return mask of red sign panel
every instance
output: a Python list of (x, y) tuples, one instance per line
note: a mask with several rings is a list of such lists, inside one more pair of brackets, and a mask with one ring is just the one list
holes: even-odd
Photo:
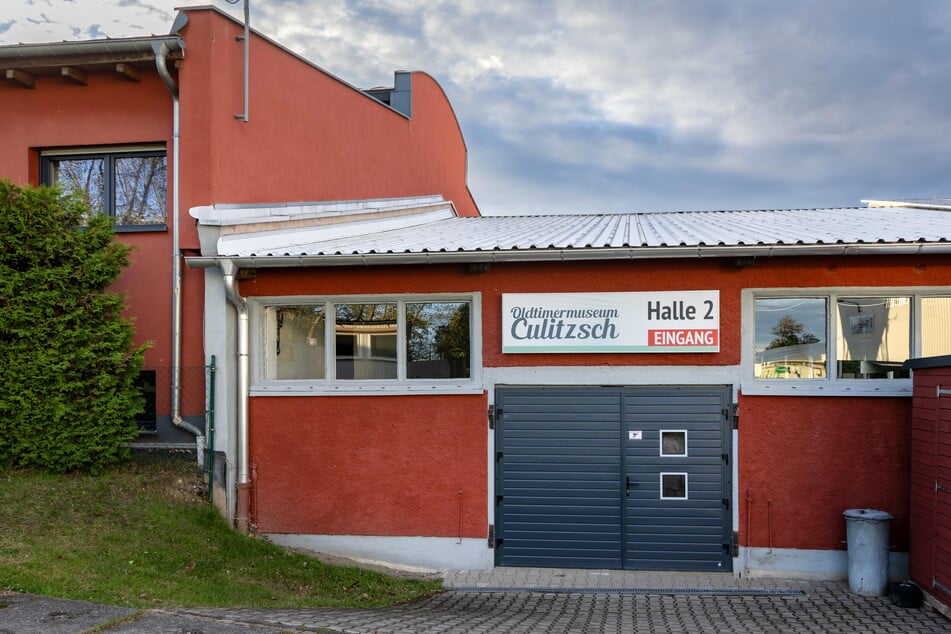
[(660, 329), (658, 330), (648, 330), (648, 346), (674, 347), (718, 346), (718, 330), (714, 329)]

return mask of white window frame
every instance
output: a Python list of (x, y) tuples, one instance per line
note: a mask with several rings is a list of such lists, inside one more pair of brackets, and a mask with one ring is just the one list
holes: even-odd
[[(869, 396), (911, 396), (913, 391), (912, 378), (872, 379), (837, 378), (839, 325), (836, 315), (838, 297), (885, 297), (908, 296), (912, 298), (911, 324), (911, 359), (921, 355), (921, 300), (925, 297), (951, 297), (951, 287), (805, 287), (800, 288), (745, 289), (741, 292), (742, 330), (741, 358), (742, 370), (742, 391), (744, 395)], [(755, 300), (767, 298), (798, 298), (826, 298), (826, 313), (827, 377), (820, 379), (764, 379), (754, 377), (755, 355)]]
[[(460, 393), (471, 394), (483, 392), (482, 369), (482, 319), (481, 292), (446, 294), (295, 296), (254, 297), (248, 299), (250, 313), (251, 345), (251, 396), (290, 395), (379, 395), (437, 393)], [(470, 376), (466, 378), (434, 379), (406, 379), (406, 340), (405, 305), (416, 303), (464, 302), (470, 303)], [(366, 304), (371, 303), (397, 303), (397, 379), (379, 380), (334, 379), (335, 357), (334, 335), (332, 326), (333, 306), (339, 304)], [(273, 363), (268, 346), (268, 308), (283, 306), (299, 306), (304, 305), (323, 305), (327, 307), (325, 329), (326, 379), (268, 379), (269, 364)]]
[[(689, 500), (689, 472), (659, 472), (659, 499), (662, 500), (685, 501)], [(683, 476), (684, 480), (684, 496), (680, 497), (664, 496), (664, 476)]]
[[(659, 457), (663, 457), (667, 458), (688, 457), (689, 451), (688, 441), (689, 441), (688, 429), (666, 429), (659, 431), (659, 448), (658, 446)], [(665, 433), (682, 433), (684, 437), (684, 452), (679, 454), (668, 453), (664, 453), (663, 448), (663, 439)]]

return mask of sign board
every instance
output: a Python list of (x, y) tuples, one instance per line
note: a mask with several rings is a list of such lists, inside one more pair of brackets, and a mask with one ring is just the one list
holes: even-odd
[(502, 294), (502, 353), (659, 353), (719, 352), (719, 291), (677, 291), (669, 292), (527, 294)]

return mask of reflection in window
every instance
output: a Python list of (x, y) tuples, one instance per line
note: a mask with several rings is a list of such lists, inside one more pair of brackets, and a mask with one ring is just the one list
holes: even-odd
[(921, 357), (951, 355), (951, 297), (922, 297), (921, 302)]
[(669, 431), (664, 430), (660, 432), (661, 444), (661, 450), (660, 455), (665, 456), (687, 456), (687, 430)]
[(325, 375), (325, 310), (323, 306), (293, 306), (276, 308), (274, 321), (275, 333), (274, 341), (275, 379), (323, 379)]
[(114, 165), (115, 212), (117, 225), (161, 224), (165, 222), (167, 202), (166, 171), (166, 161), (164, 156), (144, 156), (138, 157), (115, 158)]
[(57, 185), (65, 192), (79, 195), (90, 209), (91, 213), (108, 215), (115, 218), (117, 226), (164, 225), (166, 221), (167, 203), (167, 162), (164, 150), (122, 152), (108, 151), (75, 154), (49, 155), (43, 157), (43, 183), (49, 185)]
[(660, 473), (661, 483), (661, 499), (687, 499), (687, 473)]
[(393, 303), (375, 303), (373, 304), (338, 304), (334, 306), (335, 313), (336, 379), (370, 380), (393, 379), (397, 378), (397, 305)]
[(58, 185), (63, 191), (78, 194), (92, 213), (97, 214), (106, 213), (106, 198), (104, 194), (105, 184), (105, 167), (103, 158), (81, 158), (79, 159), (62, 159), (50, 160), (50, 184)]
[(795, 298), (759, 298), (754, 301), (756, 335), (755, 346), (755, 378), (802, 379), (820, 379), (826, 376), (827, 349), (826, 342), (826, 298), (799, 297)]
[(910, 372), (902, 368), (903, 361), (911, 357), (911, 297), (839, 297), (837, 301), (838, 324), (837, 353), (838, 378), (884, 379), (889, 378), (907, 378)]
[(470, 374), (470, 323), (468, 302), (406, 303), (406, 341), (407, 379), (424, 378), (437, 379), (446, 378), (468, 378)]

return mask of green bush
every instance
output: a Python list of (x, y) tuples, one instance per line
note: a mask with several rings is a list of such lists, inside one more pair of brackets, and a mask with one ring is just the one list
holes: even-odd
[(90, 213), (78, 197), (65, 196), (56, 188), (21, 187), (0, 180), (0, 464), (11, 466), (34, 466), (54, 472), (77, 470), (97, 471), (126, 457), (124, 446), (138, 435), (134, 417), (144, 408), (144, 401), (135, 383), (142, 366), (144, 349), (133, 346), (134, 325), (121, 316), (125, 303), (124, 296), (107, 290), (128, 263), (129, 246), (116, 242), (110, 218)]

